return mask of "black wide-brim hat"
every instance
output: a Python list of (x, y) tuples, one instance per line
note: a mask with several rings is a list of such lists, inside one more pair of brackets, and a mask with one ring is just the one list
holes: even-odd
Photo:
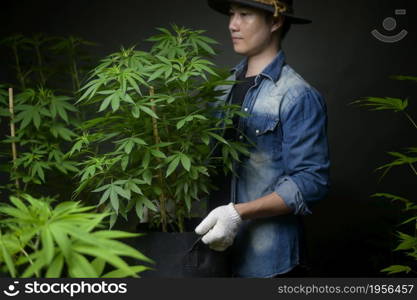
[(279, 8), (280, 10), (279, 13), (287, 18), (288, 21), (295, 24), (308, 24), (312, 22), (311, 20), (294, 15), (293, 0), (236, 0), (208, 0), (208, 5), (214, 10), (227, 15), (229, 14), (230, 5), (233, 3), (239, 4), (250, 7), (256, 8), (270, 12), (277, 16), (277, 9)]

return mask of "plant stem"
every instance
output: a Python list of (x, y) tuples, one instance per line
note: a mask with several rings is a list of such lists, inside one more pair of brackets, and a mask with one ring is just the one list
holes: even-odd
[(416, 129), (417, 129), (417, 125), (411, 117), (407, 112), (404, 112), (404, 113), (406, 116)]
[(72, 70), (71, 75), (73, 76), (74, 82), (74, 94), (80, 90), (80, 82), (79, 78), (78, 69), (74, 55), (71, 55), (72, 63)]
[(410, 164), (409, 164), (411, 169), (412, 169), (416, 176), (417, 174), (417, 172), (415, 168), (411, 162)]
[(43, 72), (43, 66), (42, 59), (40, 51), (40, 48), (38, 43), (35, 43), (35, 50), (37, 58), (39, 70), (39, 74), (41, 82), (41, 85), (44, 86), (46, 82), (46, 79)]
[(75, 43), (73, 38), (70, 38), (69, 41), (70, 43), (69, 50), (70, 64), (71, 62), (70, 68), (71, 72), (70, 70), (71, 76), (73, 81), (74, 95), (79, 91), (81, 87), (79, 78), (78, 69), (75, 57), (75, 51), (76, 53), (75, 47), (76, 49), (76, 43)]
[(22, 90), (25, 90), (26, 88), (26, 86), (23, 74), (21, 69), (20, 62), (20, 61), (16, 44), (15, 43), (12, 47), (14, 56), (15, 56), (16, 68), (17, 73), (17, 77), (20, 83)]
[[(167, 232), (167, 217), (166, 202), (166, 198), (163, 188), (161, 194), (159, 198), (160, 202), (160, 208), (161, 218), (162, 228), (163, 232)], [(153, 131), (153, 133), (155, 144), (160, 144), (161, 142), (158, 128), (158, 124), (157, 119), (152, 117)], [(164, 184), (162, 170), (158, 168), (158, 178), (161, 186), (162, 188)], [(153, 97), (155, 93), (154, 92), (154, 88), (150, 86), (150, 96)], [(156, 107), (152, 104), (152, 109), (155, 113), (156, 114), (157, 112)], [(161, 160), (157, 158), (158, 164)], [(157, 147), (158, 152), (159, 151), (159, 147)], [(152, 98), (150, 101), (153, 102)]]
[[(74, 53), (75, 51), (73, 46), (70, 53), (71, 66), (70, 67), (70, 73), (72, 78), (73, 86), (73, 94), (75, 98), (77, 92), (79, 91), (81, 87), (79, 77), (78, 69)], [(81, 110), (77, 115), (81, 120), (85, 120), (86, 119), (85, 110)]]
[[(15, 136), (15, 125), (13, 121), (14, 119), (14, 106), (13, 89), (9, 87), (9, 102), (10, 122), (10, 127), (11, 137), (14, 138)], [(17, 154), (16, 143), (13, 141), (11, 145), (12, 147), (13, 167), (13, 168), (16, 172), (16, 166)], [(19, 190), (20, 186), (18, 178), (15, 179), (16, 188)]]
[[(32, 265), (34, 264), (28, 253), (22, 248), (24, 247), (20, 247), (22, 253), (27, 257), (30, 264)], [(40, 277), (38, 271), (35, 272), (35, 273), (38, 278)]]
[(182, 233), (185, 231), (184, 226), (184, 216), (183, 218), (182, 213), (179, 213), (178, 218), (178, 220), (179, 232)]
[(79, 77), (78, 70), (75, 57), (76, 56), (76, 52), (77, 42), (75, 38), (71, 36), (68, 40), (69, 44), (68, 48), (68, 52), (70, 60), (70, 71), (73, 82), (74, 95), (81, 89)]

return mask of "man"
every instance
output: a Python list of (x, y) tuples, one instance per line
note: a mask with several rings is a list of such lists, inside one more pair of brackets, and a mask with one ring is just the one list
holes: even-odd
[(300, 216), (311, 214), (311, 206), (326, 196), (329, 185), (329, 155), (327, 137), (327, 126), (326, 105), (319, 93), (305, 81), (289, 66), (285, 63), (285, 57), (281, 47), (282, 40), (292, 24), (306, 24), (312, 22), (295, 16), (291, 0), (208, 0), (209, 6), (217, 11), (230, 16), (229, 27), (235, 53), (247, 57), (232, 70), (231, 80), (240, 80), (232, 87), (223, 87), (225, 95), (221, 100), (229, 103), (240, 104), (248, 116), (237, 120), (236, 127), (243, 134), (236, 138), (243, 141), (245, 136), (257, 146), (251, 148), (250, 157), (244, 159), (236, 168), (237, 176), (231, 176), (230, 204), (217, 207), (196, 227), (195, 232), (203, 236), (202, 241), (214, 250), (223, 251), (231, 246), (233, 274), (238, 277), (269, 277), (284, 276), (303, 263), (302, 234)]

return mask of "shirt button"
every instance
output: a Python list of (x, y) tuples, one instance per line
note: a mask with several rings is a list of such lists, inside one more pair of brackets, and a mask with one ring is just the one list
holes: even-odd
[(244, 111), (247, 112), (248, 112), (248, 108), (244, 108)]
[(260, 130), (256, 130), (256, 134), (259, 134), (260, 132)]

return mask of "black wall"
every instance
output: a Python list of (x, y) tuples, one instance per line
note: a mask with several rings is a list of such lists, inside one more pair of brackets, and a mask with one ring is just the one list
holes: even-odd
[[(417, 75), (416, 45), (417, 5), (416, 0), (353, 0), (347, 1), (313, 0), (296, 0), (296, 10), (300, 15), (313, 19), (313, 25), (293, 27), (284, 43), (288, 63), (325, 96), (328, 105), (329, 127), (332, 167), (332, 190), (328, 198), (317, 206), (313, 215), (306, 218), (310, 256), (317, 276), (377, 276), (380, 269), (398, 260), (390, 251), (396, 241), (391, 232), (398, 221), (398, 209), (381, 200), (372, 200), (369, 195), (376, 192), (389, 192), (415, 199), (415, 179), (409, 169), (402, 167), (394, 170), (380, 183), (374, 169), (390, 160), (385, 153), (415, 145), (415, 130), (402, 115), (389, 112), (371, 112), (347, 105), (352, 101), (368, 96), (382, 96), (410, 98), (410, 113), (417, 117), (417, 84), (410, 82), (400, 82), (389, 79), (391, 75)], [(2, 4), (0, 15), (0, 38), (19, 31), (24, 34), (42, 32), (52, 35), (76, 35), (100, 44), (95, 53), (100, 57), (118, 50), (121, 45), (130, 46), (139, 43), (156, 32), (154, 27), (168, 27), (170, 23), (208, 30), (208, 35), (220, 42), (221, 53), (215, 63), (231, 68), (243, 58), (234, 54), (227, 27), (227, 18), (209, 9), (205, 0), (150, 1), (132, 0), (112, 1), (108, 0), (70, 1), (42, 0), (35, 1), (13, 0)], [(398, 34), (403, 28), (409, 32), (405, 39), (396, 43), (384, 43), (374, 38), (370, 32), (375, 29), (386, 35)], [(7, 59), (3, 50), (0, 59), (0, 82), (10, 80), (13, 75), (6, 72)], [(391, 32), (386, 31), (381, 24), (386, 17), (396, 17), (398, 27)], [(395, 16), (394, 9), (407, 9), (407, 15)]]

